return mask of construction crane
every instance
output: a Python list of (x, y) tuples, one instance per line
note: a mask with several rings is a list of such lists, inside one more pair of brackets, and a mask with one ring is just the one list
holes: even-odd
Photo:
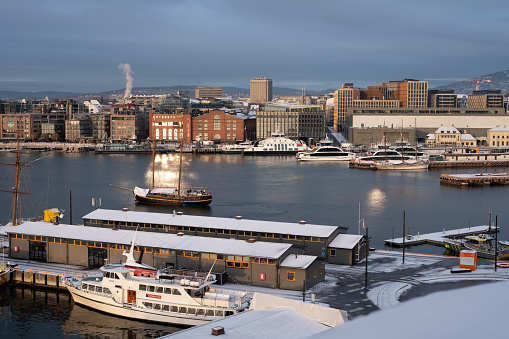
[(472, 81), (475, 83), (476, 87), (476, 91), (480, 90), (479, 89), (479, 83), (484, 81), (485, 82), (491, 82), (491, 80), (489, 79), (485, 79), (473, 78), (475, 79), (468, 78), (470, 79), (464, 78), (442, 78), (440, 79), (425, 79), (423, 80), (434, 81), (446, 81), (455, 82), (468, 81)]

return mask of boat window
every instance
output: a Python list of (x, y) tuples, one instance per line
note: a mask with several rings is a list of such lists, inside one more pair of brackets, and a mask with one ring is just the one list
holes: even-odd
[(86, 290), (88, 288), (88, 284), (82, 283), (81, 288), (82, 290)]
[(89, 291), (95, 291), (95, 286), (93, 285), (89, 285)]
[(111, 290), (110, 292), (109, 288), (103, 287), (103, 293), (107, 294), (111, 294)]
[(114, 279), (120, 279), (117, 273), (114, 273), (115, 276)]
[(157, 293), (163, 293), (163, 287), (157, 287), (156, 290)]
[(225, 316), (229, 316), (234, 314), (234, 312), (232, 311), (226, 311), (225, 314)]
[(96, 292), (102, 293), (102, 287), (101, 286), (97, 286), (96, 288)]
[(214, 310), (207, 310), (206, 312), (206, 316), (214, 316)]
[(159, 304), (154, 304), (154, 309), (157, 310), (161, 310), (161, 305)]
[(171, 288), (165, 288), (164, 290), (164, 294), (171, 294)]
[(152, 309), (152, 306), (153, 304), (149, 302), (143, 302), (144, 307), (150, 309)]
[(179, 307), (179, 313), (183, 313), (183, 314), (187, 313), (187, 308), (185, 307)]
[(205, 310), (203, 309), (197, 309), (196, 315), (200, 315), (201, 316), (205, 315)]
[(177, 289), (172, 289), (172, 294), (177, 295), (181, 295), (181, 292)]
[(194, 315), (196, 313), (196, 309), (194, 308), (188, 308), (187, 313), (188, 314)]
[(168, 313), (169, 309), (169, 305), (162, 305), (162, 311), (167, 311)]
[(149, 285), (148, 284), (148, 289), (146, 289), (150, 292), (154, 292), (155, 290), (155, 286)]
[(140, 284), (139, 286), (139, 290), (142, 291), (146, 291), (147, 290), (147, 286), (145, 285)]
[(222, 317), (224, 316), (224, 311), (220, 310), (216, 310), (215, 312), (215, 316)]
[(178, 307), (176, 306), (170, 306), (170, 312), (178, 312)]

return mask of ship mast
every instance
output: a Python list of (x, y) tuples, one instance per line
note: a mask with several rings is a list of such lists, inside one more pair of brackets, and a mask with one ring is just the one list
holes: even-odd
[(183, 146), (183, 141), (181, 138), (180, 143), (180, 159), (179, 168), (178, 185), (178, 193), (181, 197), (182, 196), (181, 191), (181, 176), (182, 164)]

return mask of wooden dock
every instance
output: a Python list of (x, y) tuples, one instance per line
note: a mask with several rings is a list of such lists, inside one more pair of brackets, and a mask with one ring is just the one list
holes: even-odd
[(490, 167), (509, 166), (509, 160), (451, 160), (442, 160), (438, 161), (430, 161), (428, 169), (443, 168), (449, 168), (470, 167)]
[[(441, 232), (437, 232), (424, 234), (410, 235), (405, 236), (405, 247), (409, 246), (413, 246), (425, 244), (429, 244), (444, 247), (444, 238), (448, 238), (463, 237), (472, 235), (476, 235), (484, 233), (494, 233), (496, 228), (495, 226), (490, 227), (487, 225), (482, 225), (480, 226), (474, 226), (466, 228), (462, 228), (451, 230), (446, 231), (445, 229)], [(385, 240), (386, 244), (396, 247), (403, 247), (403, 237), (399, 238), (389, 239)]]
[(509, 173), (478, 173), (476, 174), (441, 174), (440, 179), (440, 184), (447, 184), (465, 186), (501, 185), (509, 184)]

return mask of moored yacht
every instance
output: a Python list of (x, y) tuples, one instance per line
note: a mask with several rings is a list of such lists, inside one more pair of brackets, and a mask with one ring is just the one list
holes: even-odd
[(211, 286), (215, 281), (215, 274), (170, 269), (158, 270), (135, 260), (133, 255), (135, 239), (133, 239), (130, 251), (122, 253), (127, 257), (126, 263), (119, 263), (109, 264), (101, 267), (102, 274), (83, 278), (67, 277), (63, 281), (76, 303), (104, 312), (120, 316), (139, 320), (169, 323), (191, 326), (202, 324), (244, 311), (248, 308), (251, 300), (248, 293), (215, 288)]
[(271, 137), (257, 142), (252, 146), (247, 148), (243, 151), (243, 155), (278, 155), (295, 154), (298, 152), (309, 150), (308, 149), (307, 145), (301, 141), (296, 141), (286, 138), (283, 133), (273, 133)]
[(333, 142), (328, 139), (324, 139), (318, 143), (318, 146), (308, 151), (303, 152), (299, 152), (296, 156), (299, 161), (349, 161), (355, 159), (355, 154), (351, 152), (348, 152), (339, 147), (333, 146)]

